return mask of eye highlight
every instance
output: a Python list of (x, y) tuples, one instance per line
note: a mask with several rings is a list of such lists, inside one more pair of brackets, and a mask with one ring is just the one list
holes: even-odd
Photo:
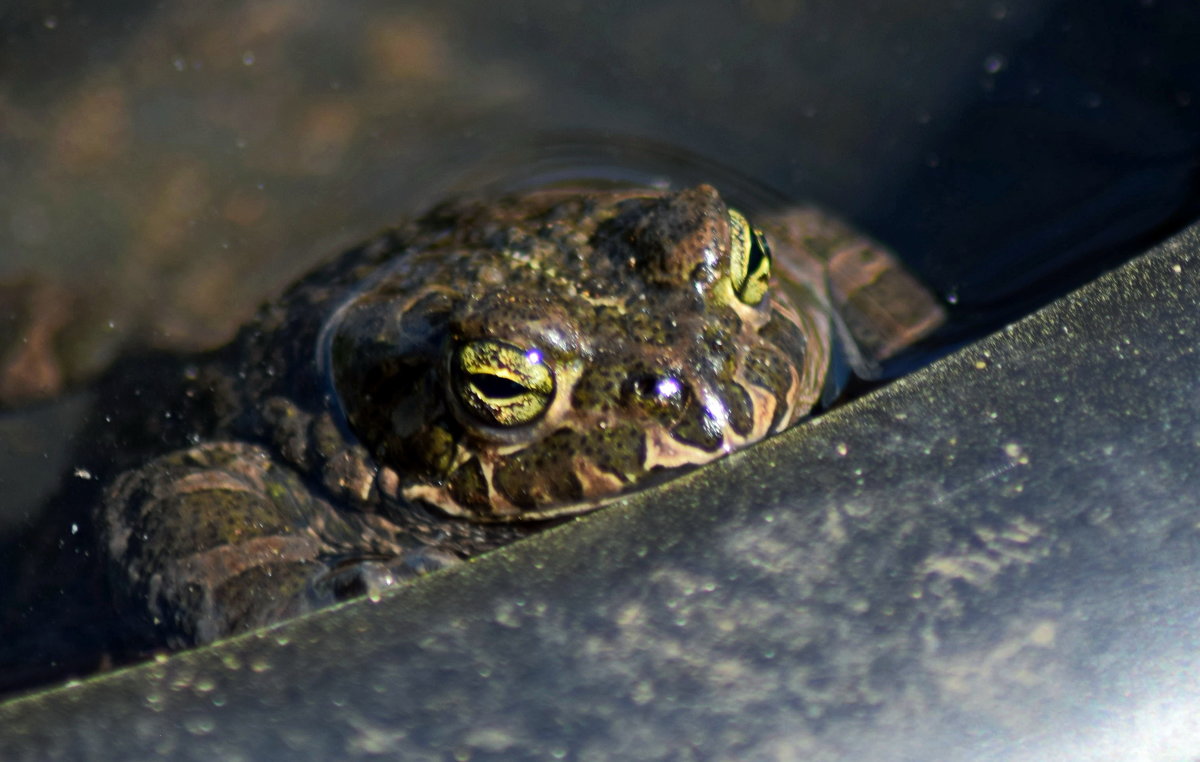
[(741, 213), (729, 208), (731, 267), (731, 273), (734, 292), (741, 301), (750, 305), (758, 305), (765, 295), (769, 284), (771, 272), (771, 259), (770, 250), (765, 237), (762, 232), (752, 227)]
[(540, 351), (532, 348), (526, 349), (495, 340), (481, 340), (461, 345), (455, 352), (452, 362), (451, 384), (454, 392), (465, 408), (487, 424), (504, 427), (525, 425), (537, 420), (548, 408), (555, 392), (555, 377)]

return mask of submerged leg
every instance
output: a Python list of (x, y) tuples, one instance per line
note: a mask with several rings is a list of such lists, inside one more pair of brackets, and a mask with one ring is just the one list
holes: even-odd
[(265, 449), (241, 443), (217, 442), (167, 454), (121, 476), (107, 493), (101, 530), (116, 593), (132, 609), (146, 612), (145, 625), (157, 632), (156, 640), (172, 647), (187, 646), (242, 632), (355, 596), (373, 592), (437, 566), (453, 562), (452, 557), (406, 553), (368, 517), (356, 513), (342, 514), (312, 492), (292, 469), (273, 460)]
[[(899, 259), (883, 245), (860, 234), (838, 220), (816, 209), (801, 208), (771, 218), (769, 224), (782, 227), (790, 240), (803, 242), (805, 252), (824, 265), (832, 308), (853, 346), (847, 348), (858, 375), (867, 379), (877, 375), (879, 365), (932, 333), (945, 321), (945, 312), (937, 298), (907, 270)], [(780, 262), (782, 272), (794, 278), (813, 277), (800, 263)]]

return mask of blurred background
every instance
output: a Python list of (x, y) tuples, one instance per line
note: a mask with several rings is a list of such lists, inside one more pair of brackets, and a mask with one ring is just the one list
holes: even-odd
[(962, 304), (983, 305), (1027, 287), (1069, 249), (1116, 247), (1192, 206), (1200, 113), (1200, 62), (1194, 52), (1200, 9), (1195, 3), (1146, 0), (1051, 2), (992, 0), (746, 0), (742, 2), (379, 2), (265, 0), (178, 5), (134, 0), (34, 0), (0, 12), (0, 275), (34, 268), (116, 294), (113, 318), (150, 310), (158, 333), (172, 341), (210, 342), (228, 335), (253, 307), (318, 260), (431, 202), (474, 166), (544, 136), (574, 131), (656, 140), (721, 162), (792, 197), (829, 206), (901, 251), (941, 291)]

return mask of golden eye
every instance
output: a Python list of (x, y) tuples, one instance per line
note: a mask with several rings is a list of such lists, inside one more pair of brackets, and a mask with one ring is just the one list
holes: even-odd
[(523, 348), (493, 340), (480, 340), (460, 346), (455, 353), (452, 365), (452, 386), (461, 403), (485, 423), (505, 427), (519, 426), (533, 422), (547, 410), (554, 395), (555, 387), (554, 377), (540, 350)]
[(733, 209), (729, 209), (731, 249), (731, 273), (734, 291), (740, 300), (747, 304), (756, 305), (762, 301), (769, 285), (771, 270), (771, 255), (766, 239), (762, 232), (752, 227), (741, 213)]

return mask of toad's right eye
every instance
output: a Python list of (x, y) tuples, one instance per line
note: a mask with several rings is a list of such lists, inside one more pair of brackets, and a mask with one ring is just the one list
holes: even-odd
[(492, 340), (480, 340), (460, 345), (452, 358), (451, 387), (464, 408), (485, 424), (507, 428), (529, 424), (539, 419), (549, 407), (555, 392), (554, 376), (541, 351), (535, 348), (524, 349), (508, 343)]

